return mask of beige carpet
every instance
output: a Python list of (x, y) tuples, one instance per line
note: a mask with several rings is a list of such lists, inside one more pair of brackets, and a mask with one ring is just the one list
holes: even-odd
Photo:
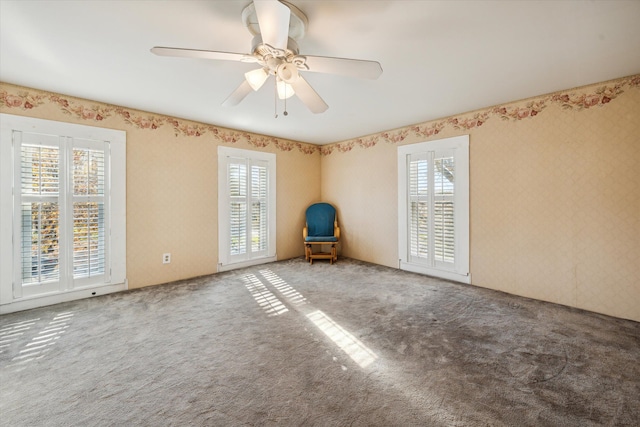
[(286, 425), (351, 426), (637, 426), (640, 419), (640, 324), (345, 259), (333, 265), (320, 261), (311, 266), (299, 258), (202, 278), (0, 316), (0, 426), (276, 426)]

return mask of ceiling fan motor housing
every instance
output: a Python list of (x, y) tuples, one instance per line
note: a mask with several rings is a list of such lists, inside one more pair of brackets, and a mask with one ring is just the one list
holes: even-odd
[(275, 48), (264, 43), (260, 34), (254, 36), (252, 43), (252, 52), (254, 56), (258, 57), (258, 62), (265, 67), (270, 74), (275, 75), (282, 80), (288, 83), (296, 80), (298, 76), (298, 68), (305, 69), (303, 57), (298, 56), (299, 49), (295, 40), (289, 37), (287, 47), (285, 50)]
[(293, 39), (289, 37), (288, 39), (287, 48), (283, 50), (275, 48), (264, 43), (261, 35), (259, 34), (253, 37), (252, 41), (252, 45), (251, 52), (255, 55), (260, 57), (264, 57), (268, 55), (272, 55), (278, 57), (288, 58), (292, 58), (298, 54), (299, 50), (297, 42)]

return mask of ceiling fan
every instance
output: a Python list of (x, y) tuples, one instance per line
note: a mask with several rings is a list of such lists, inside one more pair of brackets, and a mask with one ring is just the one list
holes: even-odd
[(241, 102), (250, 92), (259, 90), (270, 76), (275, 77), (278, 98), (286, 99), (295, 94), (313, 113), (322, 113), (329, 107), (302, 76), (300, 72), (311, 72), (335, 74), (362, 78), (377, 79), (382, 73), (382, 66), (375, 61), (304, 55), (300, 55), (297, 42), (305, 33), (308, 22), (306, 16), (292, 4), (283, 1), (271, 0), (255, 0), (242, 11), (243, 23), (253, 35), (251, 54), (166, 47), (152, 47), (151, 52), (157, 55), (166, 56), (235, 61), (260, 64), (260, 68), (245, 73), (245, 81), (223, 102), (223, 106), (234, 106)]

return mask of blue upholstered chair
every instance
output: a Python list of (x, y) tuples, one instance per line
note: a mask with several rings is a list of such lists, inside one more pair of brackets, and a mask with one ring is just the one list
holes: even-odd
[[(306, 211), (306, 223), (303, 231), (303, 235), (305, 247), (305, 259), (312, 264), (314, 259), (329, 259), (331, 264), (337, 260), (337, 246), (340, 236), (340, 229), (338, 225), (336, 211), (334, 207), (327, 203), (317, 203), (308, 207)], [(314, 253), (313, 248), (318, 247), (322, 248), (323, 245), (330, 247), (330, 252), (318, 252)]]

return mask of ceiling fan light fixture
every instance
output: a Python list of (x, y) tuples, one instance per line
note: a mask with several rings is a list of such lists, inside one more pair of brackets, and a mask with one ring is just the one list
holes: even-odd
[(277, 82), (277, 88), (278, 98), (282, 100), (287, 99), (291, 97), (295, 94), (293, 87), (289, 84), (282, 80), (278, 79)]
[(257, 69), (245, 73), (245, 78), (246, 80), (254, 91), (258, 91), (262, 86), (268, 77), (269, 75), (265, 69), (261, 68)]
[(297, 67), (291, 63), (286, 62), (279, 65), (276, 70), (276, 74), (279, 79), (287, 83), (292, 83), (296, 81), (299, 75)]

